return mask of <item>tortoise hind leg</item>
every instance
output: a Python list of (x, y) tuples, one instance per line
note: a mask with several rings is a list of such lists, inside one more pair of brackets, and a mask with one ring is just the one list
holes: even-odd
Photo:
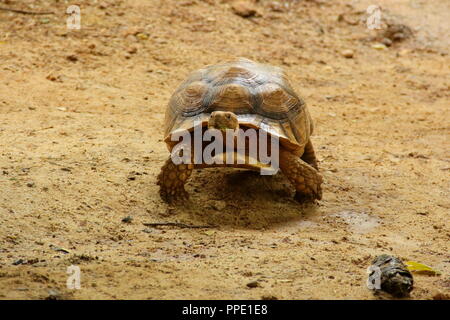
[(172, 203), (177, 202), (184, 201), (188, 199), (188, 195), (184, 188), (184, 186), (191, 174), (193, 169), (193, 164), (184, 164), (174, 165), (170, 156), (161, 169), (161, 171), (157, 178), (157, 183), (160, 187), (160, 195), (163, 200), (168, 203)]
[(313, 146), (311, 140), (309, 140), (305, 147), (303, 155), (302, 154), (301, 159), (310, 165), (317, 170), (318, 170), (318, 165), (317, 160)]
[(301, 202), (306, 201), (314, 201), (315, 199), (320, 200), (322, 197), (321, 185), (323, 180), (322, 177), (317, 170), (297, 156), (286, 150), (280, 150), (280, 169), (295, 187), (296, 191), (295, 199)]

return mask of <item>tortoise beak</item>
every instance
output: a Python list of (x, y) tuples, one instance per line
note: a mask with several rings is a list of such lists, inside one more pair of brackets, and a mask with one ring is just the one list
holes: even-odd
[(213, 117), (211, 117), (208, 122), (208, 126), (207, 124), (208, 129), (212, 129), (215, 128), (215, 122)]

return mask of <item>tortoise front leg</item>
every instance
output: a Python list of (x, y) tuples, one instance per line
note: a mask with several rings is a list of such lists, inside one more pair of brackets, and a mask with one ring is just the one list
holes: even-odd
[(280, 150), (280, 168), (281, 170), (295, 187), (296, 191), (295, 199), (301, 202), (306, 201), (314, 201), (315, 199), (320, 200), (322, 197), (321, 185), (323, 181), (322, 177), (315, 168), (308, 164), (297, 156), (286, 150)]
[(163, 200), (168, 203), (172, 203), (177, 202), (184, 201), (188, 199), (188, 195), (184, 188), (186, 182), (190, 176), (194, 167), (193, 164), (184, 164), (174, 165), (170, 156), (161, 169), (161, 171), (157, 178), (157, 183), (160, 187), (160, 195)]

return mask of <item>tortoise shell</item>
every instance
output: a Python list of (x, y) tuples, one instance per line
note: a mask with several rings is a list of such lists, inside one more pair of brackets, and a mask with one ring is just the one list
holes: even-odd
[(293, 90), (283, 70), (277, 67), (260, 64), (247, 59), (241, 58), (237, 60), (216, 65), (208, 66), (191, 73), (185, 81), (176, 89), (169, 102), (165, 117), (165, 141), (171, 150), (170, 138), (172, 134), (180, 130), (193, 130), (194, 124), (201, 122), (202, 126), (206, 126), (212, 111), (231, 111), (237, 115), (240, 127), (247, 127), (264, 130), (270, 134), (278, 137), (282, 145), (300, 156), (313, 130), (312, 120), (304, 102)]

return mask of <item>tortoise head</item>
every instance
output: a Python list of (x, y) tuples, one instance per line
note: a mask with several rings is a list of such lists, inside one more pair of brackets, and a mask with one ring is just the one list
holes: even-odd
[(208, 122), (208, 129), (215, 128), (213, 129), (223, 130), (230, 129), (235, 130), (239, 128), (239, 125), (237, 116), (233, 112), (221, 111), (214, 111), (216, 112), (212, 112), (210, 118)]

